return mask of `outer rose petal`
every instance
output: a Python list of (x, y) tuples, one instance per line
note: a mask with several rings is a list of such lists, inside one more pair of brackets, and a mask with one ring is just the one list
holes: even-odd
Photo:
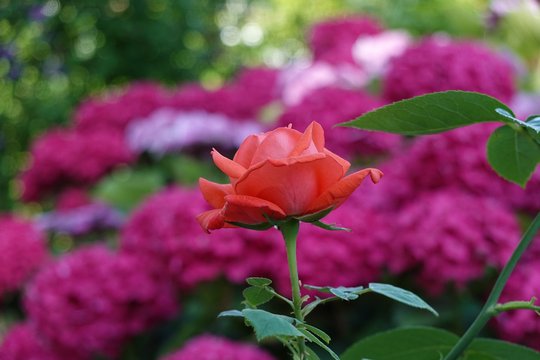
[(214, 162), (218, 168), (231, 178), (235, 179), (239, 178), (246, 172), (246, 168), (232, 160), (231, 160), (224, 156), (220, 154), (217, 150), (213, 149), (211, 153), (213, 158)]
[(328, 188), (337, 182), (344, 175), (342, 166), (334, 159), (321, 153), (304, 156), (277, 160), (268, 160), (252, 167), (238, 181), (235, 186), (235, 193), (267, 200), (279, 206), (288, 215), (303, 215), (311, 204)]
[(327, 149), (324, 149), (324, 153), (329, 156), (333, 158), (342, 165), (344, 174), (348, 171), (350, 167), (350, 163), (346, 160), (342, 158), (336, 154)]
[(268, 222), (264, 215), (266, 215), (273, 219), (281, 219), (286, 217), (285, 212), (280, 207), (273, 203), (259, 198), (242, 195), (229, 195), (225, 197), (226, 204), (222, 211), (224, 221), (229, 222), (235, 222), (247, 224), (258, 224)]
[(209, 230), (214, 230), (218, 229), (223, 228), (225, 224), (223, 215), (221, 213), (222, 209), (213, 209), (200, 214), (197, 217), (197, 219), (202, 228), (209, 234)]
[(307, 213), (314, 213), (331, 207), (335, 208), (341, 205), (361, 183), (365, 177), (369, 175), (374, 183), (377, 183), (383, 175), (383, 174), (379, 169), (367, 168), (347, 176), (343, 178), (330, 187), (309, 206)]
[(220, 184), (213, 182), (207, 180), (203, 178), (199, 178), (199, 186), (205, 200), (215, 208), (222, 208), (225, 204), (225, 196), (233, 193), (233, 188), (231, 184)]

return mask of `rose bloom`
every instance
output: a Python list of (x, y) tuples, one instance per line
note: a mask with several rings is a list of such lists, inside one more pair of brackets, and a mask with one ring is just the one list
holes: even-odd
[(198, 221), (206, 231), (234, 226), (234, 224), (254, 225), (267, 224), (269, 219), (280, 220), (290, 217), (301, 217), (329, 211), (341, 205), (361, 183), (368, 174), (374, 183), (378, 182), (382, 175), (380, 170), (369, 168), (344, 176), (350, 167), (350, 163), (324, 147), (324, 131), (320, 124), (312, 122), (303, 133), (288, 127), (281, 127), (269, 132), (258, 135), (251, 135), (245, 139), (232, 160), (225, 157), (214, 149), (212, 155), (214, 162), (230, 179), (231, 184), (217, 184), (201, 178), (199, 182), (203, 197), (215, 208), (198, 215)]

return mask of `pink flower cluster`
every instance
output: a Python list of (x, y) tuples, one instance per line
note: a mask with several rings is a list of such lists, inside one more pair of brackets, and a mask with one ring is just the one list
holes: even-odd
[(160, 84), (146, 82), (132, 84), (120, 92), (116, 93), (108, 94), (104, 97), (99, 97), (91, 98), (82, 103), (75, 111), (74, 120), (76, 129), (86, 132), (92, 132), (98, 130), (104, 130), (123, 133), (123, 131), (130, 122), (136, 119), (147, 116), (157, 109), (168, 106), (170, 94)]
[(520, 237), (520, 229), (514, 214), (493, 198), (482, 198), (451, 190), (446, 190), (417, 198), (402, 209), (397, 219), (396, 230), (397, 238), (392, 250), (388, 265), (392, 272), (399, 273), (408, 270), (418, 270), (418, 280), (424, 289), (435, 296), (442, 293), (447, 284), (453, 284), (462, 289), (468, 282), (482, 278), (487, 266), (502, 268), (510, 256)]
[(0, 216), (0, 298), (8, 292), (15, 291), (22, 287), (22, 286), (47, 259), (48, 255), (44, 235), (37, 230), (33, 223), (11, 216)]
[(172, 97), (170, 106), (176, 109), (183, 110), (202, 110), (211, 113), (217, 113), (225, 115), (232, 119), (239, 120), (254, 120), (259, 118), (259, 114), (263, 107), (276, 99), (278, 94), (276, 89), (278, 74), (276, 70), (261, 68), (253, 68), (244, 70), (235, 81), (216, 90), (207, 90), (198, 85), (190, 85), (180, 88)]
[(519, 186), (510, 183), (498, 176), (488, 164), (486, 156), (486, 143), (489, 136), (496, 126), (489, 124), (479, 124), (435, 135), (424, 136), (415, 140), (408, 150), (399, 155), (392, 158), (381, 167), (385, 174), (386, 179), (391, 179), (385, 183), (383, 181), (374, 193), (384, 205), (394, 209), (426, 192), (447, 188), (454, 188), (462, 192), (497, 198), (512, 206), (519, 206), (518, 202), (523, 191)]
[(358, 155), (374, 155), (386, 152), (393, 148), (397, 147), (401, 140), (400, 136), (385, 133), (361, 131), (342, 128), (332, 128), (335, 124), (351, 120), (365, 113), (383, 105), (382, 101), (360, 90), (355, 91), (332, 87), (325, 87), (314, 90), (297, 105), (287, 108), (278, 120), (278, 125), (285, 126), (292, 124), (294, 128), (301, 129), (305, 128), (313, 121), (318, 121), (325, 129), (326, 139), (326, 146), (339, 154)]
[(202, 231), (195, 217), (200, 213), (205, 210), (207, 205), (198, 189), (184, 189), (176, 187), (170, 187), (150, 197), (133, 212), (124, 227), (121, 236), (121, 250), (126, 253), (147, 254), (166, 266), (169, 273), (182, 289), (189, 289), (202, 282), (216, 279), (223, 271), (226, 262), (230, 259), (240, 256), (243, 250), (233, 233), (228, 241), (220, 241), (211, 238)]
[(32, 146), (30, 167), (20, 176), (23, 186), (22, 199), (26, 201), (37, 201), (46, 194), (70, 185), (78, 186), (92, 184), (105, 174), (119, 165), (131, 163), (135, 158), (125, 144), (123, 136), (115, 132), (105, 131), (82, 132), (69, 130), (53, 130), (41, 136)]
[(253, 345), (233, 341), (213, 335), (204, 334), (192, 339), (187, 342), (182, 349), (163, 358), (162, 360), (249, 360), (273, 360), (274, 357)]
[(355, 63), (353, 58), (352, 49), (354, 44), (361, 35), (373, 35), (382, 32), (382, 27), (376, 20), (366, 17), (344, 17), (318, 23), (311, 30), (308, 41), (315, 60), (327, 62), (332, 64), (347, 63)]
[(115, 355), (128, 338), (143, 331), (174, 314), (177, 308), (176, 295), (169, 278), (163, 274), (161, 266), (144, 257), (125, 254), (115, 254), (102, 246), (94, 246), (80, 249), (63, 257), (41, 270), (29, 287), (25, 295), (25, 308), (38, 333), (46, 339), (57, 350), (72, 352), (81, 356), (100, 354)]
[[(516, 310), (505, 312), (497, 316), (493, 324), (500, 337), (509, 341), (518, 342), (534, 348), (540, 351), (540, 326), (539, 315), (530, 310)], [(506, 286), (499, 303), (503, 303), (511, 301), (529, 301), (540, 294), (540, 262), (537, 256), (533, 261), (526, 262), (519, 264)], [(539, 305), (538, 300), (535, 305)]]
[(0, 346), (0, 360), (63, 360), (67, 359), (74, 360), (88, 360), (91, 358), (64, 352), (59, 352), (55, 351), (37, 334), (33, 324), (25, 322), (11, 327), (4, 337), (3, 341)]
[(432, 92), (450, 90), (461, 90), (481, 92), (497, 98), (504, 102), (510, 101), (515, 93), (515, 86), (514, 71), (509, 61), (479, 43), (463, 41), (457, 41), (444, 38), (432, 37), (424, 40), (408, 48), (403, 54), (392, 61), (389, 69), (384, 79), (383, 89), (384, 97), (389, 101), (396, 101)]

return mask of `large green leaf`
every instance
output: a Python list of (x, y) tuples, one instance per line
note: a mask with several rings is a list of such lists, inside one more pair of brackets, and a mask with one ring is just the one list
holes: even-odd
[[(425, 327), (412, 327), (392, 330), (374, 335), (361, 340), (356, 343), (343, 353), (341, 360), (374, 359), (379, 360), (440, 360), (446, 355), (458, 340), (457, 336), (445, 330)], [(540, 360), (540, 353), (525, 347), (493, 339), (475, 339), (460, 360)]]
[(505, 125), (495, 130), (489, 138), (487, 146), (488, 161), (493, 168), (499, 175), (508, 180), (518, 184), (524, 187), (528, 180), (531, 176), (540, 160), (540, 143), (534, 140), (524, 128), (515, 128)]
[(377, 334), (363, 339), (359, 341), (352, 346), (341, 355), (341, 360), (354, 360), (365, 359), (388, 360), (440, 360), (442, 354), (447, 353), (458, 340), (457, 336), (447, 331), (439, 329), (423, 327), (414, 328), (398, 329)]
[(512, 360), (516, 359), (523, 360), (540, 360), (540, 353), (532, 349), (519, 345), (499, 340), (478, 338), (474, 340), (470, 347), (467, 350), (465, 360), (473, 360), (477, 354), (482, 354), (486, 356), (491, 356), (491, 358), (498, 360)]
[(418, 308), (428, 310), (438, 317), (438, 313), (428, 304), (418, 296), (411, 292), (392, 285), (379, 283), (370, 283), (369, 288), (374, 292), (379, 294), (390, 298), (394, 300), (410, 306)]
[(496, 109), (502, 109), (509, 113), (514, 114), (507, 106), (496, 99), (480, 93), (460, 91), (445, 91), (419, 96), (390, 104), (367, 113), (354, 120), (340, 125), (367, 130), (382, 131), (406, 135), (415, 135), (436, 133), (476, 123), (498, 121), (509, 123), (513, 122), (505, 116), (497, 112)]
[(242, 313), (246, 319), (254, 329), (258, 342), (267, 337), (280, 336), (305, 337), (293, 324), (294, 319), (286, 316), (274, 314), (260, 309), (244, 309)]

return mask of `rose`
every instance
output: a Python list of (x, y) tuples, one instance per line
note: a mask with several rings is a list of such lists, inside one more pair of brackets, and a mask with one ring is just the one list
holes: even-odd
[(368, 174), (376, 184), (383, 174), (379, 169), (368, 168), (346, 176), (350, 163), (324, 147), (324, 132), (320, 124), (312, 121), (303, 134), (289, 127), (282, 127), (266, 133), (247, 137), (241, 145), (231, 161), (214, 149), (211, 153), (215, 164), (230, 178), (230, 184), (219, 184), (200, 178), (199, 183), (203, 196), (214, 209), (200, 214), (197, 219), (205, 231), (238, 225), (265, 226), (276, 220), (282, 220), (290, 217), (303, 218), (310, 217), (310, 221), (317, 220), (343, 203), (361, 183)]

